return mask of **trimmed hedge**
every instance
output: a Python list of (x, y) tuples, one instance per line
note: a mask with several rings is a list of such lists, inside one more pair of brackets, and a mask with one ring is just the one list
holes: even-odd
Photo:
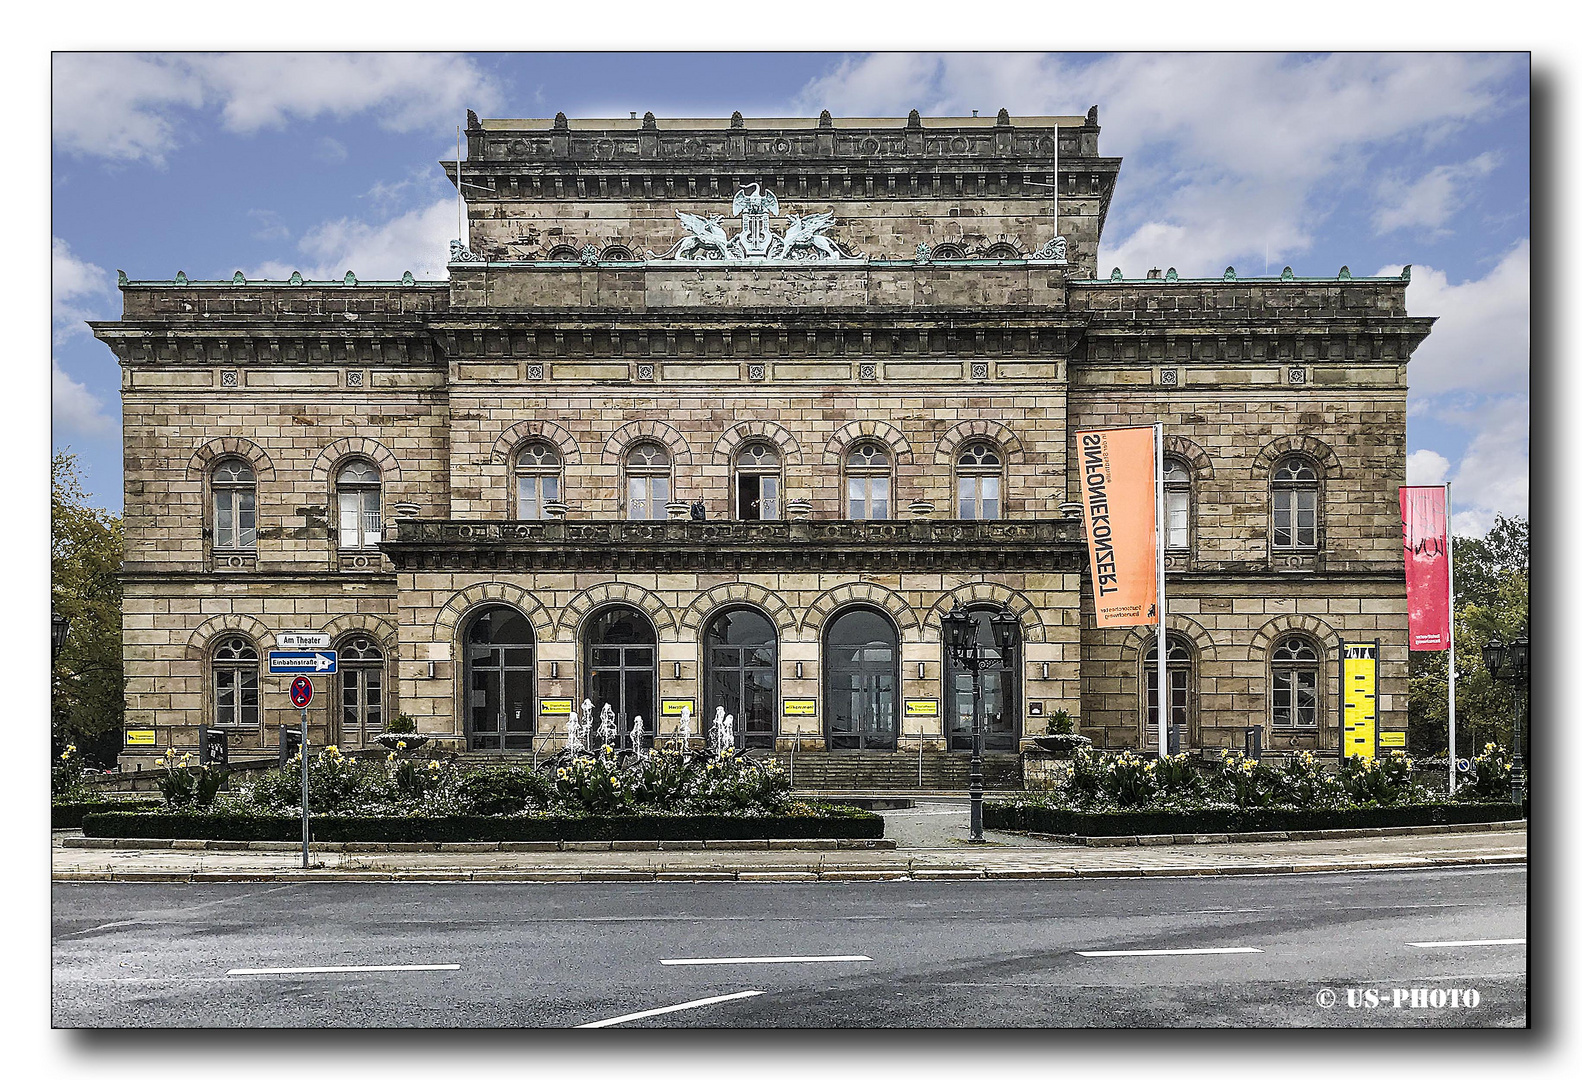
[[(883, 817), (857, 808), (819, 805), (820, 816), (733, 817), (722, 815), (673, 816), (643, 815), (573, 818), (455, 816), (427, 817), (315, 816), (311, 817), (312, 838), (319, 841), (428, 842), (591, 840), (873, 839), (883, 838)], [(128, 812), (88, 813), (81, 821), (86, 836), (100, 837), (166, 839), (297, 840), (301, 838), (301, 817), (272, 817), (217, 814)]]
[(1115, 836), (1371, 828), (1473, 823), (1518, 820), (1524, 816), (1521, 807), (1508, 803), (1459, 803), (1337, 809), (1296, 809), (1262, 808), (1234, 809), (1085, 811), (992, 801), (984, 803), (984, 823), (986, 828), (1081, 836)]
[(126, 800), (122, 799), (75, 803), (51, 803), (51, 829), (70, 829), (81, 828), (84, 816), (88, 814), (117, 811), (121, 808), (144, 806), (149, 805), (139, 800)]

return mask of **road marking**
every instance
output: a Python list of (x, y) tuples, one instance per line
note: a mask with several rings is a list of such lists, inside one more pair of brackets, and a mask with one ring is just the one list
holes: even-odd
[(347, 972), (366, 971), (460, 971), (460, 963), (383, 963), (383, 965), (366, 965), (359, 968), (232, 968), (225, 972), (229, 976), (338, 976)]
[(1089, 957), (1141, 956), (1184, 955), (1259, 953), (1263, 950), (1250, 947), (1218, 947), (1216, 948), (1198, 948), (1139, 950), (1089, 951), (1079, 951), (1078, 955)]
[(779, 956), (663, 959), (659, 962), (663, 965), (698, 965), (795, 963), (872, 961), (871, 957), (864, 955), (828, 955), (824, 956)]
[(754, 990), (696, 1000), (659, 1008), (633, 1013), (579, 1025), (578, 1028), (602, 1028), (652, 1016), (665, 1014), (697, 1008), (717, 1003), (760, 995), (766, 992), (755, 990)]
[(1429, 942), (1408, 942), (1407, 945), (1418, 948), (1444, 948), (1468, 946), (1481, 946), (1504, 945), (1526, 944), (1526, 938), (1514, 938), (1510, 939), (1493, 939)]

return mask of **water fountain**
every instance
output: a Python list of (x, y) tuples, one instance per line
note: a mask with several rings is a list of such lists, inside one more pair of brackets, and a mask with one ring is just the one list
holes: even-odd
[(607, 701), (603, 706), (600, 715), (600, 723), (598, 731), (601, 746), (614, 746), (617, 738), (618, 729), (614, 710)]
[(689, 749), (690, 734), (691, 709), (690, 705), (682, 705), (678, 734), (683, 753)]
[(631, 746), (640, 758), (643, 753), (643, 747), (644, 725), (641, 715), (635, 715), (629, 733)]

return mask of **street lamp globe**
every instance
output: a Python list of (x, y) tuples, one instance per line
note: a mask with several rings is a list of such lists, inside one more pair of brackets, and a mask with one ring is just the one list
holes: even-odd
[(1506, 647), (1498, 638), (1491, 638), (1482, 645), (1482, 654), (1485, 667), (1493, 679), (1499, 679), (1505, 661)]
[(975, 631), (972, 618), (958, 603), (950, 612), (941, 616), (941, 624), (943, 628), (947, 648), (953, 660), (960, 665), (965, 663)]
[(1003, 609), (989, 619), (996, 648), (1002, 660), (1007, 660), (1015, 644), (1019, 627), (1019, 618), (1007, 609)]
[(1510, 664), (1512, 678), (1518, 681), (1525, 680), (1529, 669), (1529, 639), (1523, 635), (1518, 637), (1507, 647), (1507, 658)]

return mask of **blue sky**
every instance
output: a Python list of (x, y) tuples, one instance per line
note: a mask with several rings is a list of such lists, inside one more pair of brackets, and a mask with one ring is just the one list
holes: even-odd
[(435, 162), (454, 153), (455, 126), (469, 106), (483, 116), (625, 116), (631, 110), (665, 116), (804, 115), (828, 108), (835, 116), (993, 113), (1080, 113), (1099, 105), (1102, 152), (1125, 157), (1100, 256), (1101, 272), (1175, 266), (1184, 276), (1276, 272), (1290, 264), (1299, 275), (1332, 275), (1344, 264), (1357, 276), (1414, 267), (1409, 310), (1441, 319), (1411, 365), (1408, 436), (1412, 482), (1454, 481), (1458, 532), (1481, 533), (1498, 513), (1527, 514), (1529, 258), (1529, 73), (1526, 56), (1507, 54), (791, 54), (254, 54), (58, 54), (54, 60), (52, 202), (54, 444), (80, 453), (94, 498), (115, 510), (121, 501), (117, 364), (82, 321), (119, 315), (116, 268), (138, 278), (286, 275), (396, 277), (404, 270), (439, 279), (455, 223), (454, 194)]

